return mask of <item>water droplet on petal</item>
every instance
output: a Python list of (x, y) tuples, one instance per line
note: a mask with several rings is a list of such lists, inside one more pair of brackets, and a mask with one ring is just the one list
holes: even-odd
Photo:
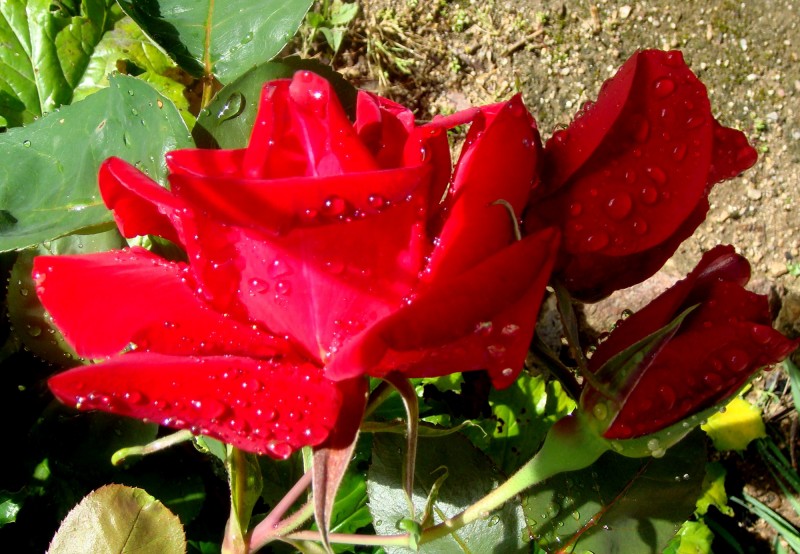
[(658, 200), (659, 195), (657, 189), (650, 185), (645, 185), (640, 192), (640, 196), (642, 203), (649, 205), (655, 204)]
[(666, 385), (662, 385), (658, 387), (658, 392), (664, 405), (664, 410), (670, 410), (674, 407), (677, 397), (675, 391), (670, 387)]
[(290, 445), (286, 443), (273, 442), (268, 445), (267, 448), (271, 454), (275, 457), (279, 459), (286, 459), (292, 454), (292, 449)]
[(772, 328), (762, 325), (754, 324), (751, 328), (751, 334), (754, 340), (761, 345), (765, 345), (770, 343), (772, 339), (773, 333)]
[(675, 82), (671, 78), (667, 77), (663, 77), (655, 81), (653, 86), (655, 95), (660, 98), (663, 98), (670, 95), (675, 89)]
[(31, 143), (32, 144), (30, 140), (24, 140), (22, 144), (23, 144), (23, 146), (27, 148), (31, 147)]
[(663, 169), (657, 166), (650, 166), (646, 168), (646, 172), (649, 178), (654, 182), (660, 185), (664, 185), (667, 181), (667, 176)]
[(724, 360), (728, 368), (737, 373), (744, 371), (749, 367), (750, 359), (746, 352), (740, 349), (734, 349), (727, 354)]
[(643, 218), (637, 217), (632, 220), (631, 225), (633, 230), (635, 234), (640, 235), (640, 236), (646, 234), (648, 230), (648, 224)]
[(502, 376), (506, 377), (510, 377), (514, 372), (513, 368), (504, 368), (501, 372)]
[(368, 196), (367, 201), (370, 207), (375, 210), (380, 210), (387, 206), (387, 201), (385, 197), (379, 194), (372, 194)]
[(646, 142), (649, 136), (650, 130), (650, 125), (647, 119), (642, 117), (639, 121), (634, 132), (634, 139), (638, 142), (642, 143)]
[(629, 215), (632, 209), (633, 204), (630, 195), (624, 192), (622, 192), (614, 195), (609, 199), (606, 207), (606, 211), (612, 219), (620, 220), (623, 219)]
[(338, 196), (330, 196), (323, 204), (322, 213), (329, 217), (340, 217), (344, 215), (347, 209), (347, 202), (342, 198)]
[(586, 235), (583, 241), (585, 249), (589, 252), (599, 251), (607, 246), (609, 242), (609, 237), (607, 233), (603, 231), (595, 231), (597, 232), (592, 232)]
[(595, 418), (599, 421), (603, 421), (607, 418), (608, 414), (608, 410), (607, 406), (604, 402), (600, 402), (593, 407), (592, 412)]
[(248, 391), (253, 392), (258, 392), (262, 390), (263, 386), (261, 382), (254, 378), (250, 378), (252, 379), (247, 379), (242, 382), (242, 388)]
[(227, 405), (217, 399), (209, 398), (210, 399), (198, 400), (193, 400), (189, 402), (190, 406), (199, 412), (202, 417), (212, 421), (220, 419), (228, 413), (229, 409)]
[(569, 214), (572, 216), (577, 216), (581, 214), (583, 209), (582, 204), (581, 204), (577, 202), (574, 202), (570, 204), (569, 209)]
[(291, 283), (287, 281), (278, 281), (275, 289), (278, 294), (283, 296), (288, 295), (291, 291)]
[(122, 399), (127, 402), (133, 404), (141, 405), (147, 403), (146, 397), (139, 391), (133, 390), (126, 392), (122, 395)]
[(672, 155), (673, 160), (678, 161), (682, 161), (685, 157), (688, 150), (687, 146), (684, 144), (677, 144), (673, 150)]
[(627, 170), (624, 175), (625, 181), (629, 184), (631, 184), (635, 182), (637, 177), (636, 172), (632, 170)]
[(563, 146), (568, 142), (569, 138), (568, 131), (564, 129), (555, 132), (552, 136), (553, 141), (559, 146)]
[(705, 121), (705, 117), (701, 115), (693, 116), (688, 118), (685, 125), (689, 129), (694, 129), (700, 127)]
[(254, 278), (249, 281), (250, 291), (250, 295), (253, 296), (256, 294), (264, 293), (269, 290), (269, 283), (260, 279)]

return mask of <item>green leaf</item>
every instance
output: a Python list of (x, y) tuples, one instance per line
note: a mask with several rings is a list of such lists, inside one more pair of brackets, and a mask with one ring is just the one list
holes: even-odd
[[(418, 517), (422, 514), (428, 497), (435, 488), (435, 483), (442, 474), (442, 468), (446, 468), (448, 477), (438, 490), (438, 498), (432, 507), (434, 524), (455, 515), (483, 496), (503, 480), (503, 476), (486, 456), (472, 446), (466, 438), (457, 434), (443, 438), (419, 440), (413, 501)], [(398, 523), (408, 518), (408, 506), (400, 470), (403, 465), (405, 441), (401, 436), (380, 434), (373, 437), (373, 460), (368, 475), (369, 507), (376, 531), (381, 535), (398, 534)], [(421, 546), (420, 553), (494, 552), (510, 553), (528, 550), (522, 542), (524, 523), (518, 503), (510, 502), (497, 512), (463, 527), (455, 533)], [(408, 552), (397, 548), (386, 548), (387, 552)]]
[(480, 428), (468, 428), (463, 431), (477, 446), (483, 450), (503, 472), (510, 475), (535, 454), (551, 426), (574, 409), (576, 403), (566, 395), (558, 382), (545, 380), (540, 376), (532, 376), (523, 373), (512, 386), (501, 391), (494, 390), (489, 394), (493, 414), (492, 419), (479, 421)]
[(88, 552), (116, 552), (121, 553), (158, 552), (162, 554), (182, 554), (187, 549), (183, 529), (178, 518), (144, 490), (120, 485), (107, 485), (87, 495), (64, 519), (49, 548), (48, 554), (84, 554)]
[(714, 536), (712, 532), (704, 522), (687, 521), (682, 525), (680, 530), (674, 538), (669, 543), (663, 554), (711, 554), (711, 546)]
[(187, 121), (191, 123), (195, 120), (189, 113), (189, 103), (184, 94), (185, 86), (184, 81), (192, 79), (186, 74), (144, 34), (139, 26), (130, 17), (124, 17), (115, 23), (114, 28), (107, 32), (95, 48), (83, 77), (74, 92), (73, 102), (84, 98), (108, 86), (108, 76), (118, 71), (134, 75), (152, 85), (155, 89), (173, 102)]
[(256, 116), (263, 86), (267, 82), (275, 79), (290, 78), (297, 70), (310, 70), (322, 76), (331, 82), (345, 110), (350, 116), (354, 118), (356, 95), (356, 90), (337, 73), (328, 67), (314, 60), (302, 60), (297, 57), (290, 57), (277, 62), (267, 62), (253, 69), (221, 90), (207, 108), (201, 111), (193, 131), (197, 144), (202, 147), (215, 147), (227, 149), (242, 148), (247, 145)]
[(564, 549), (569, 552), (623, 552), (630, 554), (661, 552), (695, 508), (695, 501), (701, 495), (704, 472), (697, 469), (705, 467), (706, 453), (703, 434), (696, 431), (667, 451), (663, 458), (626, 458), (612, 452), (607, 453), (591, 466), (583, 470), (559, 474), (532, 488), (522, 503), (533, 538), (546, 550)]
[(705, 515), (708, 511), (709, 507), (714, 506), (722, 513), (729, 516), (734, 516), (733, 510), (728, 504), (728, 499), (725, 486), (726, 469), (720, 462), (714, 462), (706, 464), (706, 472), (703, 482), (703, 493), (696, 503), (696, 514), (699, 516)]
[(0, 228), (0, 251), (22, 248), (78, 231), (112, 226), (112, 215), (104, 206), (97, 188), (97, 169), (108, 156), (120, 156), (163, 183), (167, 172), (164, 156), (167, 151), (192, 146), (186, 126), (172, 103), (143, 82), (131, 77), (118, 75), (111, 78), (111, 86), (74, 105), (66, 107), (24, 128), (10, 130), (0, 136), (0, 157), (15, 163), (0, 165), (0, 209), (7, 214), (7, 224)]
[(119, 0), (120, 7), (157, 43), (162, 46), (181, 67), (195, 76), (214, 75), (224, 83), (231, 82), (251, 68), (276, 56), (296, 32), (311, 4), (311, 0), (173, 0), (153, 0), (147, 1)]
[(357, 2), (347, 3), (339, 2), (335, 1), (331, 11), (330, 20), (331, 25), (335, 27), (345, 26), (351, 22), (357, 14), (359, 9), (359, 5)]
[(16, 521), (16, 518), (21, 508), (26, 495), (24, 491), (14, 493), (0, 489), (0, 528), (8, 524)]
[(113, 0), (83, 0), (80, 15), (69, 16), (63, 12), (51, 11), (51, 0), (4, 0), (0, 6), (0, 64), (4, 68), (0, 75), (0, 116), (4, 117), (10, 126), (19, 126), (72, 101), (73, 91), (83, 77), (93, 51), (105, 32), (113, 23)]

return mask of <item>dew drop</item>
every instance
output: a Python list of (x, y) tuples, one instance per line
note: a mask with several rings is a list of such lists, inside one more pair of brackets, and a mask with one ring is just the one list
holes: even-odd
[(147, 403), (146, 397), (139, 391), (133, 390), (126, 392), (122, 395), (122, 399), (129, 403), (133, 404), (140, 405)]
[(624, 192), (622, 192), (614, 195), (609, 199), (606, 208), (608, 215), (613, 219), (619, 220), (623, 219), (629, 215), (632, 209), (633, 204), (630, 195)]
[(32, 144), (30, 140), (24, 140), (22, 144), (23, 144), (23, 146), (27, 148), (31, 147), (31, 143)]
[(324, 267), (327, 272), (336, 275), (343, 273), (345, 268), (345, 263), (340, 260), (333, 260), (325, 262)]
[(252, 379), (247, 379), (242, 382), (242, 388), (248, 391), (253, 392), (258, 392), (262, 390), (263, 386), (261, 382), (254, 378), (250, 378)]
[(773, 332), (771, 328), (766, 326), (754, 324), (750, 329), (752, 337), (758, 344), (765, 345), (769, 344), (771, 341)]
[(685, 126), (689, 129), (695, 129), (701, 126), (705, 122), (705, 118), (702, 116), (692, 116), (687, 119)]
[(583, 210), (583, 205), (577, 202), (574, 202), (570, 204), (569, 209), (569, 213), (572, 217), (577, 216), (581, 214)]
[(584, 239), (583, 242), (586, 251), (591, 252), (596, 252), (606, 247), (609, 242), (609, 235), (603, 231), (598, 231), (587, 234)]
[(675, 391), (670, 387), (666, 385), (662, 385), (658, 387), (658, 392), (664, 404), (664, 410), (670, 410), (674, 407), (677, 397)]
[(660, 185), (664, 185), (668, 179), (666, 174), (663, 169), (657, 166), (650, 166), (646, 168), (646, 172), (649, 178), (654, 182)]
[(342, 198), (338, 196), (332, 196), (324, 201), (322, 209), (323, 214), (329, 217), (340, 217), (344, 215), (347, 209), (347, 202)]
[(493, 515), (489, 520), (487, 524), (490, 527), (492, 527), (500, 522), (500, 516), (498, 515)]
[(640, 192), (640, 196), (642, 203), (649, 205), (655, 204), (658, 200), (659, 195), (657, 189), (650, 185), (645, 185)]
[(29, 325), (28, 324), (27, 329), (28, 334), (32, 337), (37, 337), (41, 336), (43, 330), (39, 327), (34, 325)]
[(604, 402), (600, 402), (593, 407), (592, 412), (595, 418), (599, 421), (605, 421), (608, 415), (608, 410), (607, 406)]
[(688, 150), (687, 146), (684, 144), (677, 144), (673, 150), (672, 155), (673, 160), (678, 161), (682, 161), (685, 157)]
[(627, 170), (624, 175), (625, 181), (629, 184), (633, 184), (636, 180), (637, 176), (635, 171), (631, 170)]
[(201, 400), (193, 400), (189, 402), (190, 406), (199, 412), (202, 417), (211, 420), (216, 420), (226, 415), (229, 410), (228, 406), (219, 400), (212, 398)]
[(510, 377), (514, 372), (513, 368), (509, 368), (504, 368), (501, 373), (503, 377)]
[(568, 131), (564, 129), (556, 131), (552, 136), (552, 140), (559, 146), (564, 146), (568, 142), (569, 138)]
[(475, 334), (482, 336), (486, 336), (490, 335), (493, 329), (493, 323), (490, 321), (486, 321), (484, 322), (479, 322), (476, 326), (474, 330)]
[(287, 281), (278, 281), (275, 289), (278, 295), (284, 296), (288, 295), (291, 291), (291, 283)]
[(674, 91), (676, 86), (674, 81), (668, 77), (663, 77), (655, 81), (653, 86), (655, 95), (660, 98), (668, 97)]
[(292, 451), (292, 447), (287, 443), (272, 442), (267, 447), (267, 448), (271, 454), (275, 457), (279, 459), (287, 459), (291, 455)]
[(749, 366), (750, 359), (746, 352), (740, 349), (734, 349), (728, 353), (724, 359), (726, 366), (734, 372), (739, 373), (746, 370)]
[(379, 194), (370, 194), (367, 199), (368, 205), (373, 209), (378, 211), (382, 209), (387, 206), (387, 201), (385, 197)]
[(239, 92), (233, 92), (227, 99), (217, 114), (217, 117), (220, 122), (229, 120), (235, 118), (243, 112), (245, 105), (244, 96)]
[(292, 274), (292, 270), (290, 266), (285, 262), (279, 259), (275, 259), (268, 268), (268, 272), (270, 276), (275, 279), (282, 277), (287, 276)]

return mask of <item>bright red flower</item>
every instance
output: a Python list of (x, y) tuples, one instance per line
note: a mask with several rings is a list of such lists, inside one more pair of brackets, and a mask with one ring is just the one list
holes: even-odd
[[(118, 159), (108, 159), (100, 169), (100, 191), (125, 237), (152, 234), (166, 238), (185, 249), (188, 263), (167, 261), (140, 248), (86, 256), (37, 258), (34, 269), (39, 297), (80, 355), (109, 360), (52, 377), (50, 387), (62, 401), (197, 430), (245, 449), (283, 457), (301, 446), (321, 444), (334, 427), (356, 427), (363, 409), (365, 374), (380, 376), (395, 371), (411, 376), (431, 376), (486, 368), (497, 386), (511, 384), (522, 367), (543, 291), (555, 258), (559, 232), (548, 228), (517, 241), (513, 230), (529, 196), (537, 172), (538, 132), (519, 98), (416, 126), (411, 112), (381, 97), (360, 93), (355, 126), (348, 119), (326, 80), (302, 71), (292, 79), (267, 83), (248, 147), (240, 150), (181, 150), (168, 154), (170, 191), (160, 187), (137, 169)], [(451, 125), (473, 122), (452, 180), (446, 131)], [(93, 297), (76, 299), (71, 292), (78, 282), (93, 289)], [(135, 351), (117, 355), (131, 342)]]
[(555, 132), (545, 146), (543, 184), (532, 200), (525, 220), (528, 231), (558, 225), (563, 233), (562, 251), (555, 273), (574, 296), (586, 301), (595, 301), (614, 291), (641, 282), (656, 272), (704, 219), (708, 209), (707, 195), (714, 183), (733, 177), (754, 164), (758, 156), (741, 132), (721, 126), (712, 116), (705, 87), (685, 64), (681, 53), (649, 50), (635, 53), (601, 89), (597, 102), (586, 106), (567, 129)]
[(781, 361), (798, 346), (798, 341), (789, 340), (772, 328), (767, 298), (743, 289), (750, 276), (750, 266), (745, 258), (736, 254), (732, 246), (718, 246), (705, 254), (696, 268), (684, 279), (676, 283), (641, 310), (619, 324), (604, 343), (600, 344), (589, 362), (589, 370), (595, 373), (614, 356), (667, 325), (687, 309), (696, 306), (681, 323), (673, 335), (669, 336), (642, 360), (618, 388), (619, 398), (610, 400), (591, 388), (585, 391), (581, 401), (585, 410), (592, 410), (599, 401), (607, 404), (601, 413), (611, 415), (604, 437), (611, 439), (635, 438), (653, 433), (723, 401), (740, 389), (759, 368)]

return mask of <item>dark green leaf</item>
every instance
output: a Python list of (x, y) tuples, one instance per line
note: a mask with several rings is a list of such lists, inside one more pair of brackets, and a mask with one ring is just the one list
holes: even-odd
[(119, 75), (111, 78), (111, 86), (74, 105), (66, 107), (24, 128), (10, 130), (0, 136), (0, 157), (15, 163), (0, 165), (0, 208), (16, 221), (0, 231), (0, 251), (25, 247), (78, 231), (113, 225), (111, 215), (102, 202), (97, 187), (97, 169), (108, 156), (118, 156), (134, 164), (154, 178), (163, 182), (166, 175), (164, 155), (167, 151), (192, 145), (186, 126), (173, 104), (141, 80)]
[(606, 453), (588, 469), (560, 474), (531, 489), (523, 502), (526, 518), (534, 537), (545, 550), (565, 549), (576, 552), (623, 552), (630, 554), (661, 552), (695, 508), (695, 502), (702, 492), (706, 452), (703, 434), (697, 431), (667, 451), (663, 458), (626, 458), (612, 452)]
[(311, 0), (228, 0), (224, 2), (212, 0), (150, 0), (144, 1), (118, 0), (123, 10), (137, 22), (151, 38), (165, 49), (181, 67), (196, 76), (214, 75), (224, 83), (231, 82), (251, 68), (276, 56), (297, 30), (311, 4)]
[(107, 485), (87, 495), (66, 517), (50, 545), (49, 554), (84, 554), (88, 552), (128, 553), (149, 552), (158, 552), (162, 554), (183, 554), (186, 549), (184, 533), (179, 519), (144, 490), (118, 485)]
[(3, 0), (0, 5), (0, 63), (4, 68), (0, 78), (0, 116), (4, 117), (11, 127), (31, 122), (35, 118), (71, 102), (73, 91), (82, 78), (94, 48), (113, 23), (112, 0), (83, 0), (80, 15), (50, 10), (51, 0)]
[[(452, 435), (443, 438), (419, 440), (413, 500), (417, 518), (422, 514), (428, 497), (445, 467), (449, 475), (438, 491), (438, 498), (432, 507), (434, 523), (455, 515), (486, 494), (504, 478), (494, 465), (463, 436)], [(373, 460), (368, 475), (369, 507), (377, 533), (384, 535), (399, 533), (398, 524), (409, 517), (409, 509), (401, 478), (405, 441), (401, 436), (380, 434), (373, 437)], [(464, 527), (455, 533), (421, 546), (420, 552), (448, 554), (462, 552), (496, 552), (511, 553), (526, 550), (521, 539), (525, 526), (519, 504), (511, 502), (493, 514)], [(401, 552), (400, 548), (387, 548), (387, 552)]]
[(354, 117), (356, 96), (356, 90), (339, 75), (328, 67), (314, 60), (302, 60), (297, 57), (290, 57), (277, 62), (267, 62), (253, 69), (221, 90), (207, 108), (201, 111), (193, 131), (197, 144), (202, 147), (216, 147), (228, 149), (241, 148), (247, 145), (257, 112), (262, 89), (265, 83), (275, 79), (291, 77), (297, 70), (309, 70), (319, 74), (332, 83), (334, 89), (348, 114)]

